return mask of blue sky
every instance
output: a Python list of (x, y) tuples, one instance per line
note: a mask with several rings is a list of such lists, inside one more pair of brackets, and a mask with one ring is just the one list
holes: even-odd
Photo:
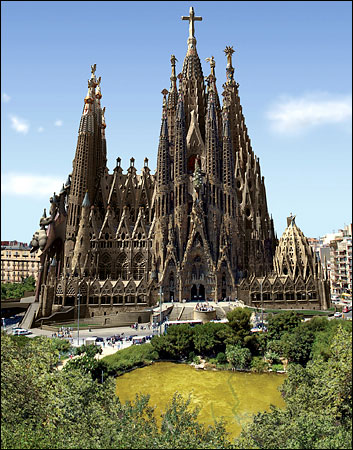
[(182, 15), (188, 15), (190, 5), (203, 20), (194, 24), (197, 47), (205, 77), (210, 73), (205, 58), (215, 56), (218, 89), (221, 94), (225, 77), (226, 58), (222, 50), (228, 45), (234, 45), (233, 63), (242, 106), (254, 152), (259, 158), (266, 185), (268, 208), (273, 217), (278, 237), (283, 233), (290, 211), (297, 215), (297, 223), (307, 237), (318, 237), (338, 229), (351, 222), (352, 138), (351, 123), (352, 47), (352, 2), (258, 2), (254, 1), (242, 2), (25, 2), (1, 2), (1, 128), (2, 220), (1, 239), (29, 242), (54, 191), (58, 192), (72, 169), (78, 130), (91, 64), (97, 63), (97, 76), (101, 76), (102, 104), (106, 107), (108, 166), (112, 172), (117, 157), (121, 156), (124, 172), (128, 167), (130, 157), (134, 156), (138, 170), (143, 167), (143, 160), (147, 155), (151, 170), (155, 170), (161, 117), (162, 89), (170, 87), (170, 54), (176, 54), (178, 74), (187, 50), (188, 22), (180, 20)]

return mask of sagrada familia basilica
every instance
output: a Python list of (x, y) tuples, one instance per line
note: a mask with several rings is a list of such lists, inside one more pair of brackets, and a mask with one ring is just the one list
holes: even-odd
[(288, 226), (278, 243), (273, 222), (268, 212), (264, 179), (261, 173), (259, 161), (253, 151), (239, 98), (239, 85), (235, 79), (232, 59), (233, 47), (226, 46), (226, 75), (221, 102), (217, 89), (214, 57), (206, 58), (211, 68), (208, 77), (204, 76), (196, 45), (194, 22), (203, 20), (190, 8), (189, 16), (181, 18), (190, 22), (186, 56), (180, 73), (176, 75), (176, 56), (171, 56), (170, 90), (164, 90), (156, 174), (151, 173), (146, 157), (141, 173), (137, 173), (132, 157), (127, 173), (123, 172), (119, 156), (112, 174), (107, 169), (105, 108), (101, 106), (101, 77), (96, 77), (96, 65), (91, 66), (91, 72), (78, 131), (78, 137), (72, 172), (59, 193), (51, 196), (49, 214), (44, 210), (39, 229), (32, 238), (32, 251), (41, 251), (41, 264), (36, 293), (38, 303), (37, 320), (62, 315), (74, 315), (79, 305), (82, 318), (146, 310), (157, 303), (161, 294), (165, 301), (202, 300), (219, 300), (226, 297), (242, 299), (249, 306), (259, 306), (261, 302), (270, 307), (293, 309), (326, 309), (329, 305), (329, 291), (324, 271), (292, 216), (288, 218)]

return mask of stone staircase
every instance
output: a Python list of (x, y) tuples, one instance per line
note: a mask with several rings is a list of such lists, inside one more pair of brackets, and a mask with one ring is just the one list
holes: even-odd
[[(186, 304), (174, 303), (173, 308), (169, 316), (169, 321), (190, 320), (194, 320), (193, 313), (195, 304)], [(213, 304), (214, 308), (215, 307), (218, 320), (225, 319), (228, 312), (236, 307), (232, 304), (223, 303)]]
[(34, 302), (29, 305), (27, 310), (20, 324), (22, 328), (28, 329), (32, 328), (33, 322), (37, 311), (39, 306), (39, 302)]

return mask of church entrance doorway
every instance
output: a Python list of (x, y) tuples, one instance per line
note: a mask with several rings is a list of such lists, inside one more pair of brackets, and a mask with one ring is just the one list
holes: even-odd
[(198, 300), (198, 296), (197, 289), (196, 285), (194, 284), (191, 289), (191, 299), (192, 301), (197, 300)]
[(65, 306), (75, 306), (75, 297), (73, 296), (66, 296), (65, 301)]
[(198, 301), (199, 300), (205, 300), (205, 288), (203, 284), (200, 284), (199, 289)]

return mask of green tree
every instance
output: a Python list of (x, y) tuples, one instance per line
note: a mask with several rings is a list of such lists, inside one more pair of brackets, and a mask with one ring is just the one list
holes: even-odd
[(33, 276), (27, 278), (21, 283), (7, 283), (1, 284), (1, 299), (22, 298), (25, 291), (35, 291), (35, 280)]
[(187, 324), (183, 324), (181, 325), (169, 327), (166, 335), (153, 337), (151, 341), (151, 344), (158, 353), (161, 358), (182, 359), (180, 358), (188, 357), (189, 353), (194, 350), (193, 337), (194, 330)]
[(225, 352), (225, 340), (229, 333), (230, 329), (226, 324), (209, 322), (205, 324), (196, 326), (194, 329), (193, 338), (194, 347), (198, 354), (208, 356), (215, 355), (219, 352)]
[(238, 345), (228, 345), (226, 348), (226, 355), (227, 359), (231, 365), (235, 368), (240, 370), (248, 368), (251, 360), (251, 354), (249, 349), (247, 348), (241, 347)]
[(280, 339), (281, 335), (285, 332), (290, 331), (296, 328), (301, 322), (300, 315), (293, 311), (284, 311), (286, 312), (275, 314), (270, 314), (268, 319), (267, 334), (270, 340), (276, 339)]
[(233, 331), (233, 335), (228, 338), (227, 343), (234, 344), (238, 343), (241, 345), (243, 345), (245, 337), (251, 335), (251, 324), (250, 320), (251, 316), (251, 311), (246, 308), (237, 307), (231, 311), (230, 310), (227, 314), (228, 323)]
[(157, 425), (153, 409), (148, 404), (148, 396), (136, 397), (135, 401), (122, 405), (115, 393), (115, 379), (107, 378), (102, 385), (94, 380), (89, 373), (85, 373), (73, 365), (65, 370), (56, 370), (57, 350), (53, 349), (49, 339), (44, 338), (27, 340), (27, 345), (18, 345), (16, 340), (7, 335), (1, 335), (1, 362), (2, 366), (1, 389), (1, 448), (6, 449), (70, 449), (85, 448), (89, 449), (126, 448), (230, 448), (222, 423), (211, 427), (206, 427), (197, 422), (197, 410), (191, 411), (188, 403), (177, 396), (173, 398), (163, 415), (162, 427)]
[(306, 365), (310, 358), (312, 347), (314, 340), (314, 334), (312, 331), (302, 327), (298, 327), (291, 332), (287, 332), (282, 335), (281, 340), (283, 344), (283, 356), (291, 362), (297, 363), (302, 365)]
[(331, 343), (331, 352), (328, 360), (319, 359), (311, 361), (304, 367), (298, 364), (293, 364), (289, 366), (288, 376), (281, 389), (287, 406), (283, 409), (272, 407), (271, 411), (257, 414), (251, 423), (245, 426), (240, 436), (235, 441), (235, 448), (286, 449), (347, 449), (351, 448), (352, 432), (352, 356), (351, 333), (339, 327)]

